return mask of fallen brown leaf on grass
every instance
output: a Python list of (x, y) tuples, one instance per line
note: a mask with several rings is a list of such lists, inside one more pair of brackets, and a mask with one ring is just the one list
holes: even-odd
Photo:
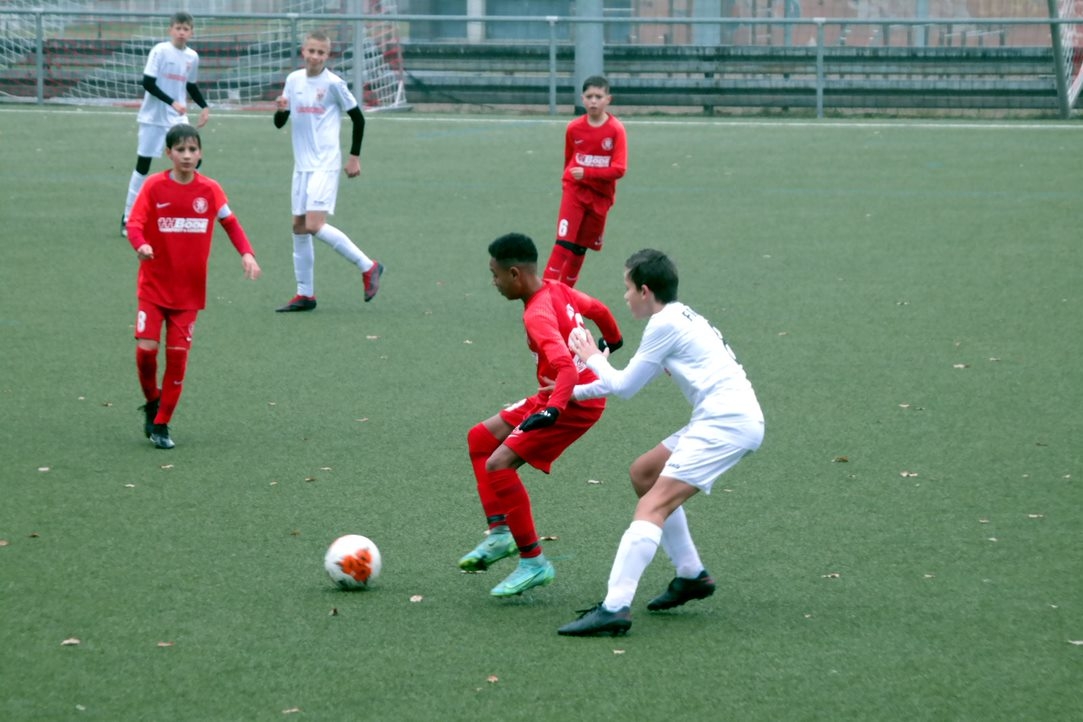
[(837, 456), (831, 460), (835, 463), (848, 463), (849, 460), (847, 456)]
[(159, 648), (174, 647), (174, 642), (170, 641), (160, 641), (156, 644)]

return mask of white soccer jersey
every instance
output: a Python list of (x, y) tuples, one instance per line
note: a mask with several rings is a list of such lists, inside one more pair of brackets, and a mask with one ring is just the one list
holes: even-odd
[(316, 77), (309, 77), (304, 69), (292, 72), (287, 78), (283, 95), (287, 98), (292, 126), (292, 140), (295, 162), (294, 170), (298, 172), (327, 171), (339, 171), (342, 163), (340, 130), (342, 115), (358, 105), (344, 80), (326, 68)]
[[(158, 86), (163, 92), (175, 100), (180, 100), (187, 106), (187, 83), (197, 83), (198, 53), (189, 47), (180, 50), (167, 41), (156, 44), (149, 53), (144, 73), (155, 78)], [(173, 108), (145, 91), (143, 102), (137, 117), (139, 123), (169, 127), (185, 120), (185, 116), (178, 114)]]
[(713, 417), (763, 422), (763, 415), (754, 391), (741, 366), (717, 329), (682, 302), (671, 302), (649, 318), (639, 348), (624, 370), (614, 369), (603, 355), (591, 355), (587, 365), (600, 377), (597, 381), (575, 387), (574, 397), (578, 400), (613, 394), (629, 399), (659, 374), (666, 372), (672, 377), (693, 407), (692, 422)]

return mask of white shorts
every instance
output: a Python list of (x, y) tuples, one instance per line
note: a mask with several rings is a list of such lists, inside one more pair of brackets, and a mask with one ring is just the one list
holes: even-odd
[[(154, 158), (162, 156), (165, 149), (165, 139), (170, 127), (143, 123), (138, 123), (137, 155), (141, 157)], [(187, 116), (179, 116), (177, 123), (188, 123)]]
[(334, 214), (339, 180), (339, 170), (333, 171), (295, 171), (293, 175), (291, 194), (292, 198), (292, 215), (301, 217), (310, 211), (324, 212), (330, 215)]
[(716, 479), (737, 464), (740, 459), (759, 448), (764, 437), (764, 425), (762, 421), (748, 421), (736, 425), (732, 422), (719, 419), (710, 419), (691, 423), (668, 437), (661, 442), (671, 453), (660, 475), (677, 479), (696, 487), (708, 495)]

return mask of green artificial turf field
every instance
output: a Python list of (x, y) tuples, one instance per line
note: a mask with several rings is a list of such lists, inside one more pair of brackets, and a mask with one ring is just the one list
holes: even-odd
[[(623, 367), (642, 333), (621, 302), (623, 260), (645, 245), (671, 252), (682, 272), (681, 297), (724, 331), (757, 389), (768, 421), (764, 447), (687, 506), (694, 537), (720, 588), (714, 597), (665, 614), (647, 614), (645, 604), (673, 575), (661, 551), (643, 578), (627, 638), (563, 639), (554, 630), (603, 597), (610, 562), (634, 506), (625, 471), (633, 458), (687, 421), (688, 407), (673, 384), (659, 380), (631, 401), (612, 400), (603, 421), (558, 461), (551, 476), (522, 471), (557, 582), (506, 602), (487, 594), (513, 564), (468, 576), (454, 566), (485, 529), (464, 443), (469, 427), (534, 389), (518, 304), (505, 301), (490, 285), (486, 244), (507, 230), (527, 231), (547, 256), (557, 207), (564, 119), (370, 115), (359, 180), (342, 180), (334, 222), (388, 267), (379, 297), (364, 305), (358, 273), (318, 243), (316, 312), (273, 314), (294, 293), (289, 228), (290, 139), (265, 116), (216, 113), (204, 133), (204, 172), (220, 181), (254, 245), (265, 276), (251, 283), (221, 230), (212, 257), (207, 308), (200, 317), (169, 453), (153, 449), (143, 436), (132, 336), (136, 258), (117, 228), (135, 150), (134, 111), (0, 107), (0, 205), (6, 230), (0, 274), (0, 720), (1074, 720), (1083, 717), (1083, 375), (1080, 123), (799, 122), (629, 118), (630, 171), (619, 187), (604, 251), (588, 256), (579, 287), (611, 304), (629, 343), (613, 360)], [(321, 568), (326, 545), (343, 533), (365, 533), (383, 550), (384, 573), (370, 592), (337, 592)]]

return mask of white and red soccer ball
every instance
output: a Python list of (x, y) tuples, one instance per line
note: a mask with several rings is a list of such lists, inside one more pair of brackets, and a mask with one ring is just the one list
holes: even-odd
[(338, 537), (329, 547), (324, 557), (324, 566), (332, 581), (341, 588), (347, 590), (366, 589), (380, 574), (382, 567), (381, 555), (377, 546), (367, 537), (354, 534)]

